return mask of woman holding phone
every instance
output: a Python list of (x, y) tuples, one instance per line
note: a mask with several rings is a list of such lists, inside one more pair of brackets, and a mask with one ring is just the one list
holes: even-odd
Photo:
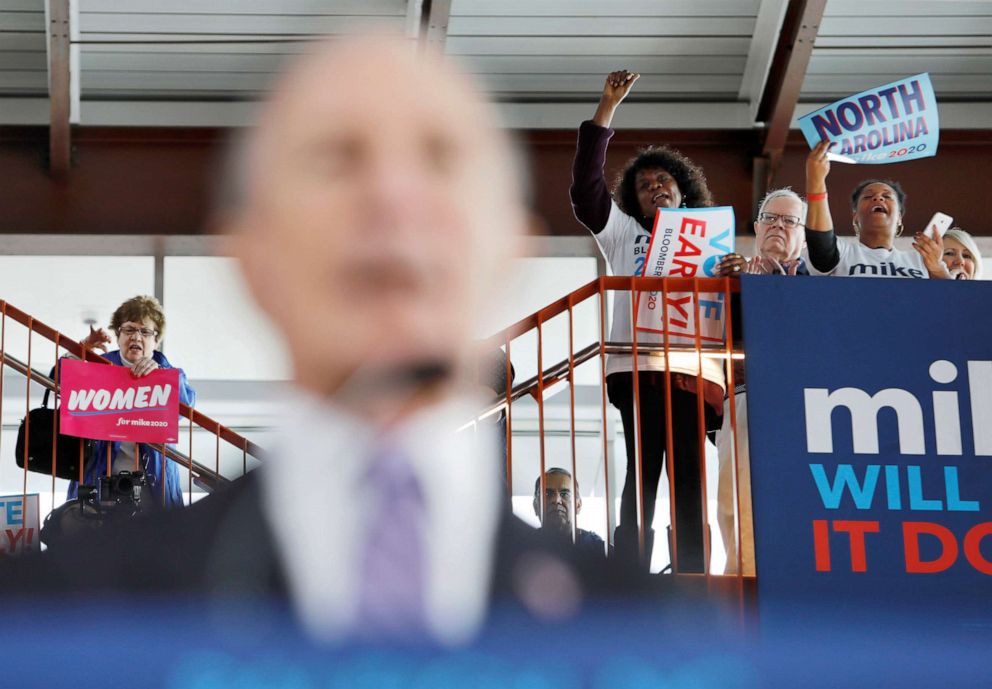
[(811, 274), (836, 276), (951, 279), (951, 275), (942, 258), (944, 248), (939, 232), (919, 232), (915, 234), (912, 251), (894, 248), (894, 240), (902, 234), (906, 195), (898, 183), (891, 180), (866, 180), (855, 187), (851, 196), (852, 222), (856, 238), (839, 238), (835, 235), (828, 200), (826, 181), (830, 168), (828, 156), (830, 142), (822, 141), (808, 154), (806, 168), (806, 197), (808, 204), (806, 235)]
[(980, 279), (982, 274), (982, 256), (972, 236), (961, 228), (956, 227), (947, 231), (943, 237), (943, 260), (955, 280), (967, 280)]

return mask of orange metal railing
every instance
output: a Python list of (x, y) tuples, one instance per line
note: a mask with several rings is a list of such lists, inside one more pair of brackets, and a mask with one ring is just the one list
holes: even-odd
[[(729, 421), (734, 442), (734, 477), (739, 476), (738, 462), (733, 360), (743, 358), (743, 353), (734, 343), (732, 295), (739, 290), (737, 281), (729, 278), (682, 279), (668, 278), (599, 277), (486, 340), (493, 348), (502, 347), (506, 358), (505, 394), (480, 413), (480, 417), (506, 412), (506, 476), (508, 492), (512, 494), (514, 467), (514, 404), (529, 395), (536, 401), (537, 409), (540, 511), (544, 514), (544, 476), (548, 466), (545, 419), (545, 401), (548, 391), (559, 384), (569, 385), (569, 448), (573, 495), (577, 495), (578, 471), (576, 436), (575, 368), (597, 359), (599, 363), (599, 394), (605, 496), (611, 496), (607, 424), (606, 355), (632, 354), (634, 410), (640, 410), (638, 355), (650, 352), (664, 357), (666, 434), (665, 445), (667, 458), (673, 455), (670, 355), (695, 353), (699, 372), (704, 358), (722, 359), (725, 374)], [(722, 294), (725, 311), (723, 341), (704, 344), (697, 329), (694, 345), (673, 344), (668, 336), (667, 308), (663, 308), (666, 333), (661, 343), (638, 342), (636, 327), (629, 341), (614, 342), (607, 339), (607, 292), (657, 292), (665, 306), (672, 294), (693, 294), (696, 319), (699, 323), (700, 294)], [(221, 470), (222, 450), (240, 453), (242, 460), (240, 474), (248, 471), (248, 458), (261, 459), (265, 453), (254, 443), (197, 410), (181, 404), (180, 415), (188, 421), (189, 454), (170, 447), (156, 446), (164, 455), (188, 470), (190, 499), (194, 482), (208, 490), (228, 480)], [(89, 361), (109, 362), (48, 326), (7, 303), (0, 300), (0, 373), (8, 368), (26, 377), (25, 413), (31, 409), (31, 381), (55, 392), (57, 407), (58, 382), (33, 367), (32, 336), (37, 335), (53, 345), (55, 362), (64, 354)], [(519, 352), (514, 343), (530, 335), (536, 336), (537, 373), (518, 384), (511, 385), (511, 361)], [(699, 468), (704, 526), (708, 509), (706, 474), (703, 378), (696, 376), (696, 431), (699, 442)], [(567, 318), (568, 355), (546, 366), (544, 329), (556, 317)], [(644, 458), (640, 436), (642, 425), (638, 418), (635, 459), (637, 484), (638, 546), (643, 553), (645, 546), (645, 506), (643, 502)], [(584, 305), (595, 306), (598, 338), (577, 349), (575, 339), (575, 310)], [(672, 526), (671, 561), (673, 572), (681, 572), (678, 559), (674, 470), (673, 462), (665, 460), (669, 494), (669, 520)], [(5, 347), (9, 322), (27, 328), (28, 342), (26, 361), (22, 361)], [(194, 428), (214, 438), (213, 462), (193, 453)], [(612, 535), (615, 506), (608, 502), (606, 512), (607, 541)], [(740, 487), (735, 479), (735, 523), (740, 524)], [(741, 528), (737, 527), (737, 572), (742, 572)], [(0, 414), (3, 409), (3, 378), (0, 374)], [(28, 468), (24, 468), (23, 491), (27, 494)], [(631, 324), (637, 320), (631, 298)], [(53, 460), (52, 489), (54, 495), (55, 480)], [(708, 539), (709, 529), (704, 527), (704, 539)], [(709, 578), (708, 559), (704, 571)]]
[[(32, 408), (32, 382), (54, 393), (56, 409), (59, 402), (59, 367), (55, 367), (54, 379), (36, 368), (37, 353), (34, 345), (35, 335), (53, 345), (53, 357), (49, 362), (57, 362), (63, 355), (111, 365), (109, 361), (28, 314), (4, 301), (0, 301), (0, 417), (3, 411), (4, 370), (11, 370), (25, 376), (25, 417)], [(188, 424), (188, 452), (184, 453), (177, 447), (154, 444), (147, 444), (188, 471), (188, 498), (192, 502), (194, 484), (205, 490), (210, 491), (234, 477), (221, 470), (222, 452), (230, 464), (231, 454), (240, 455), (240, 470), (233, 473), (242, 475), (248, 471), (249, 458), (260, 461), (265, 453), (258, 445), (201, 412), (185, 404), (180, 404), (180, 415)], [(25, 360), (9, 351), (10, 326), (16, 324), (26, 329), (26, 356)], [(195, 456), (193, 435), (195, 428), (198, 432), (208, 434), (214, 438), (213, 457)], [(25, 422), (23, 493), (28, 494), (28, 467), (27, 452), (31, 432), (30, 423)], [(51, 488), (54, 500), (58, 446), (53, 436)], [(78, 481), (83, 482), (85, 458), (80, 456)], [(0, 445), (0, 458), (9, 462)], [(162, 480), (161, 485), (164, 491), (166, 482)], [(108, 460), (108, 473), (112, 466)]]
[[(664, 356), (665, 368), (666, 457), (673, 457), (670, 355), (692, 353), (697, 356), (697, 371), (702, 372), (704, 358), (722, 359), (726, 383), (727, 407), (733, 443), (736, 524), (740, 524), (740, 488), (735, 477), (739, 477), (733, 360), (743, 358), (743, 352), (734, 340), (732, 297), (739, 289), (739, 282), (729, 278), (682, 279), (673, 278), (600, 277), (487, 339), (485, 345), (504, 349), (506, 359), (506, 392), (481, 412), (480, 417), (506, 412), (506, 488), (512, 496), (514, 468), (513, 440), (514, 432), (513, 404), (528, 396), (534, 397), (537, 407), (540, 512), (544, 513), (544, 478), (548, 465), (547, 456), (544, 400), (548, 389), (560, 383), (567, 383), (569, 388), (569, 440), (573, 495), (577, 495), (576, 423), (575, 370), (581, 364), (598, 359), (602, 427), (604, 492), (609, 498), (611, 477), (607, 436), (606, 356), (610, 354), (631, 354), (633, 367), (634, 409), (640, 410), (638, 355), (650, 352)], [(698, 327), (693, 345), (670, 343), (667, 308), (663, 308), (665, 334), (661, 343), (639, 344), (635, 327), (629, 342), (607, 341), (606, 293), (618, 291), (660, 293), (663, 306), (673, 294), (693, 294), (696, 324), (700, 321), (700, 295), (722, 294), (725, 311), (722, 343), (703, 343)], [(703, 378), (700, 374), (696, 379), (696, 430), (699, 442), (699, 463), (705, 546), (708, 553), (707, 504)], [(568, 322), (568, 356), (546, 366), (544, 328), (554, 317), (566, 317)], [(578, 306), (597, 300), (598, 340), (576, 350), (574, 334), (574, 311)], [(511, 386), (511, 360), (521, 352), (515, 342), (528, 335), (536, 336), (537, 373), (521, 382)], [(636, 449), (638, 545), (643, 554), (645, 544), (645, 532), (643, 494), (644, 461), (640, 432), (643, 424), (638, 419)], [(671, 563), (674, 572), (681, 572), (677, 559), (677, 530), (675, 526), (675, 487), (673, 462), (665, 460), (669, 490), (670, 522), (672, 526)], [(609, 539), (612, 535), (614, 505), (608, 502), (606, 512), (606, 531)], [(737, 527), (737, 573), (742, 571), (741, 528)], [(637, 321), (631, 298), (631, 324)], [(704, 570), (709, 577), (709, 557)], [(573, 519), (573, 536), (577, 527)]]

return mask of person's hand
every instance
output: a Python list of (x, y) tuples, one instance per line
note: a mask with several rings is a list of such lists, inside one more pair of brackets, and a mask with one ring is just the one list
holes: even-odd
[(785, 263), (779, 264), (785, 275), (790, 276), (794, 276), (798, 275), (798, 269), (800, 268), (801, 262), (798, 258), (791, 261), (786, 261)]
[(730, 253), (723, 256), (719, 261), (714, 273), (716, 277), (730, 277), (739, 276), (742, 272), (746, 272), (748, 259), (737, 253)]
[(138, 360), (131, 369), (132, 375), (137, 378), (145, 376), (160, 367), (151, 357), (145, 357)]
[(630, 72), (626, 70), (620, 70), (609, 73), (605, 81), (603, 92), (601, 99), (606, 102), (615, 106), (622, 102), (629, 93), (634, 83), (640, 76), (640, 74)]
[(919, 232), (914, 235), (913, 247), (921, 256), (931, 278), (936, 279), (953, 279), (942, 258), (943, 254), (943, 244), (942, 239), (934, 227), (932, 238), (925, 232)]
[(598, 126), (606, 128), (610, 127), (617, 107), (630, 91), (634, 83), (641, 75), (625, 70), (620, 70), (609, 73), (606, 78), (602, 95), (592, 122)]
[(785, 272), (782, 266), (776, 259), (769, 257), (755, 256), (748, 260), (744, 272), (748, 274), (759, 275), (764, 275), (781, 274)]
[(798, 258), (790, 261), (781, 262), (770, 256), (757, 256), (748, 260), (745, 270), (746, 274), (767, 275), (779, 275), (796, 276), (801, 263)]
[(107, 352), (107, 345), (111, 343), (112, 339), (106, 331), (101, 328), (96, 330), (90, 324), (90, 332), (80, 343), (83, 348), (88, 350), (97, 349), (104, 352)]
[(806, 193), (810, 194), (826, 192), (826, 179), (830, 170), (830, 162), (827, 155), (834, 143), (823, 139), (808, 154), (806, 162)]

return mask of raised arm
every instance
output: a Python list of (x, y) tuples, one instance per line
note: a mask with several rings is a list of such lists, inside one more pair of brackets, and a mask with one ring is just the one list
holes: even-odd
[(596, 111), (592, 119), (593, 123), (600, 127), (606, 128), (610, 127), (616, 110), (619, 105), (629, 93), (633, 85), (640, 75), (626, 70), (619, 70), (607, 75), (602, 95)]
[(609, 217), (611, 200), (604, 173), (607, 146), (614, 131), (609, 128), (618, 105), (626, 96), (639, 75), (623, 70), (611, 73), (607, 76), (602, 96), (593, 119), (582, 123), (579, 130), (577, 148), (572, 171), (572, 184), (569, 191), (574, 213), (577, 219), (596, 235), (603, 230)]
[(830, 169), (830, 163), (827, 156), (831, 143), (827, 141), (820, 141), (808, 155), (806, 165), (806, 197), (808, 208), (805, 233), (810, 261), (813, 267), (821, 273), (828, 273), (836, 267), (840, 259), (827, 196), (826, 180)]

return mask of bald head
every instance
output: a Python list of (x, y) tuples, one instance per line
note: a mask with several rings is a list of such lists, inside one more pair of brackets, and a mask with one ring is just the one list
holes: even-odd
[(466, 359), (474, 320), (522, 231), (525, 215), (505, 133), (497, 128), (492, 111), (465, 76), (434, 58), (415, 57), (408, 44), (367, 38), (325, 45), (300, 60), (278, 83), (245, 147), (245, 195), (232, 217), (233, 243), (252, 293), (286, 335), (298, 383), (322, 394), (333, 394), (360, 371), (459, 370)]

